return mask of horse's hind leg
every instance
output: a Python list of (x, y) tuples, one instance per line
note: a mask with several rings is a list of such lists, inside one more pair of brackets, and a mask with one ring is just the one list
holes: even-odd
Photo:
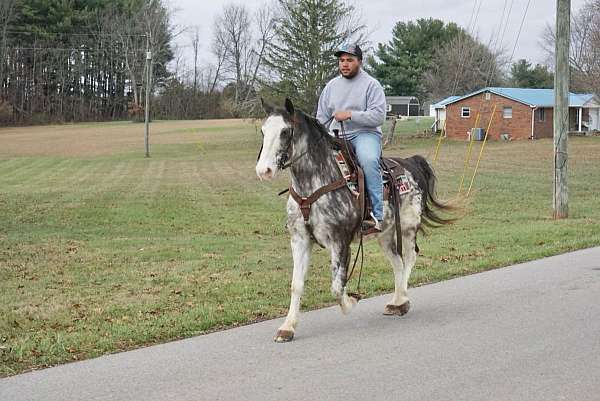
[(384, 314), (389, 315), (404, 315), (409, 311), (410, 305), (408, 294), (408, 281), (416, 260), (416, 235), (418, 227), (420, 223), (420, 196), (414, 196), (407, 199), (401, 210), (402, 256), (397, 252), (396, 245), (396, 237), (395, 228), (392, 224), (379, 238), (379, 243), (393, 266), (395, 281), (395, 290), (391, 301), (385, 308)]
[(380, 245), (391, 264), (394, 270), (395, 288), (392, 298), (385, 308), (384, 313), (386, 315), (402, 315), (408, 312), (409, 306), (410, 304), (406, 288), (403, 284), (409, 280), (404, 279), (406, 269), (402, 259), (396, 248), (396, 244), (394, 228), (392, 227), (391, 229), (387, 230), (379, 236), (379, 241)]
[(295, 332), (295, 328), (297, 324), (301, 298), (304, 290), (305, 276), (309, 265), (312, 242), (307, 236), (300, 233), (292, 233), (291, 244), (293, 259), (293, 270), (291, 288), (291, 296), (290, 305), (286, 319), (279, 328), (274, 339), (277, 342), (287, 342), (292, 340)]

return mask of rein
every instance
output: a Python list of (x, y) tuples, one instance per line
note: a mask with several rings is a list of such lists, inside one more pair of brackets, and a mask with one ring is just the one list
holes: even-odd
[[(311, 147), (309, 147), (309, 148), (296, 157), (292, 160), (284, 164), (281, 168), (281, 170), (284, 170), (292, 166), (292, 164), (298, 161), (299, 160), (308, 153), (311, 149)], [(293, 125), (291, 129), (292, 131), (292, 140), (290, 143), (290, 147), (291, 147), (293, 143), (294, 128)], [(327, 120), (323, 125), (327, 125), (328, 124), (332, 121), (334, 117), (333, 116)], [(322, 135), (317, 144), (321, 142), (324, 138), (324, 135)], [(261, 149), (262, 151), (262, 146)], [(260, 158), (260, 153), (259, 156)]]
[[(349, 295), (353, 297), (358, 301), (363, 298), (360, 292), (360, 286), (362, 275), (362, 271), (364, 263), (363, 231), (361, 227), (360, 232), (360, 237), (359, 244), (355, 258), (352, 267), (349, 274), (347, 274), (347, 283), (352, 278), (358, 259), (359, 253), (361, 256), (361, 261), (357, 286), (355, 293), (349, 293)], [(342, 137), (346, 137), (346, 134), (343, 122), (341, 120), (340, 125), (342, 133)], [(350, 153), (348, 147), (348, 141), (344, 140), (343, 142), (345, 147), (348, 154)], [(362, 219), (364, 217), (365, 211), (364, 209), (359, 212), (364, 216), (360, 218)], [(354, 167), (355, 171), (358, 171), (358, 168), (355, 164)]]

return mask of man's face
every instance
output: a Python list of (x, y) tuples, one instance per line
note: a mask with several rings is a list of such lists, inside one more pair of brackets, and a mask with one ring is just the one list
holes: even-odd
[(355, 56), (347, 53), (340, 54), (338, 61), (339, 69), (342, 76), (346, 78), (351, 78), (355, 76), (358, 72), (361, 66), (362, 62)]

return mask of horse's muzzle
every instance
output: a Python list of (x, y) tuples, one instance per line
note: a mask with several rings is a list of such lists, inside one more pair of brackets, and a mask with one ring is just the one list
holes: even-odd
[(277, 170), (278, 169), (274, 166), (270, 165), (266, 163), (259, 163), (256, 167), (256, 173), (259, 179), (262, 180), (269, 180), (274, 178)]

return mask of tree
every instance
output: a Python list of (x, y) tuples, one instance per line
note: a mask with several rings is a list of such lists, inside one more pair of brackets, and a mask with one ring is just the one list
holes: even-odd
[(214, 78), (214, 85), (220, 79), (228, 88), (226, 92), (229, 103), (227, 107), (234, 116), (244, 115), (255, 106), (256, 90), (255, 86), (258, 74), (263, 61), (266, 44), (272, 37), (273, 25), (273, 14), (267, 5), (262, 6), (253, 14), (246, 6), (239, 4), (229, 4), (224, 7), (222, 14), (215, 19), (213, 30), (213, 52), (217, 59), (217, 66)]
[(354, 15), (355, 11), (354, 7), (340, 0), (278, 0), (278, 16), (275, 21), (275, 37), (267, 44), (264, 61), (270, 75), (263, 78), (267, 93), (272, 97), (289, 97), (302, 109), (308, 112), (315, 112), (319, 95), (326, 82), (337, 73), (337, 62), (334, 56), (335, 49), (345, 42), (351, 41), (360, 44), (364, 43), (365, 27)]
[(193, 70), (193, 90), (196, 94), (198, 87), (198, 54), (200, 42), (199, 27), (195, 26), (191, 34), (191, 43), (194, 55), (193, 62), (194, 65)]
[[(579, 11), (572, 14), (571, 27), (571, 43), (570, 54), (571, 76), (571, 89), (575, 91), (584, 92), (593, 92), (600, 95), (600, 0), (587, 0)], [(547, 64), (552, 66), (554, 61), (555, 41), (556, 40), (554, 28), (548, 24), (542, 38), (542, 44), (547, 55)]]
[(429, 68), (423, 75), (422, 79), (427, 100), (439, 100), (451, 95), (463, 94), (471, 92), (486, 86), (497, 86), (503, 82), (502, 69), (504, 65), (502, 58), (502, 51), (493, 52), (485, 45), (463, 31), (453, 39), (435, 51)]
[(230, 4), (225, 6), (222, 14), (215, 19), (214, 27), (226, 50), (225, 65), (224, 63), (225, 70), (229, 75), (229, 81), (233, 81), (233, 104), (239, 104), (244, 97), (247, 90), (248, 90), (249, 72), (254, 63), (252, 48), (252, 37), (250, 21), (250, 13), (246, 6), (239, 4)]
[(525, 59), (521, 59), (512, 65), (511, 70), (511, 77), (510, 82), (514, 87), (529, 88), (553, 88), (553, 82), (554, 78), (553, 75), (546, 66), (538, 64), (534, 67)]
[[(160, 86), (167, 75), (166, 65), (172, 57), (170, 43), (172, 35), (168, 12), (161, 0), (0, 0), (0, 77), (10, 76), (9, 80), (0, 78), (0, 97), (8, 104), (12, 114), (10, 123), (103, 120), (127, 117), (127, 103), (138, 104), (144, 66), (147, 37), (155, 64), (155, 79)], [(12, 18), (5, 19), (6, 10), (12, 10)]]
[(16, 0), (3, 0), (0, 4), (0, 97), (1, 95), (1, 90), (5, 78), (4, 75), (6, 58), (7, 36), (7, 31), (10, 24), (14, 15)]
[(424, 99), (425, 90), (422, 84), (423, 80), (423, 74), (432, 67), (432, 63), (437, 50), (443, 47), (465, 31), (454, 23), (445, 23), (441, 20), (431, 19), (419, 19), (415, 22), (398, 22), (393, 29), (393, 37), (388, 44), (379, 44), (376, 53), (376, 57), (369, 58), (368, 63), (371, 72), (383, 85), (388, 95), (397, 95), (416, 96)]

